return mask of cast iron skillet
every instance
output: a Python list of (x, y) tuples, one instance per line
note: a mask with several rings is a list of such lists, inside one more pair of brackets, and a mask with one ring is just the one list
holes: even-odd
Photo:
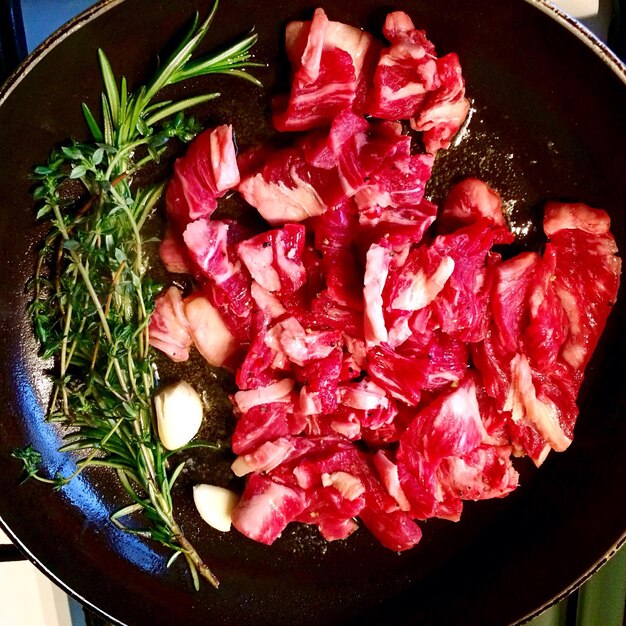
[[(379, 547), (363, 529), (346, 541), (327, 545), (304, 528), (289, 529), (273, 547), (258, 546), (233, 532), (222, 536), (201, 524), (189, 497), (192, 474), (177, 493), (183, 526), (223, 582), (219, 592), (207, 587), (195, 593), (181, 566), (165, 569), (166, 555), (155, 546), (116, 531), (107, 520), (108, 513), (123, 503), (113, 478), (106, 472), (88, 472), (59, 493), (32, 481), (20, 485), (20, 467), (10, 451), (31, 441), (42, 452), (48, 472), (71, 472), (72, 461), (58, 455), (59, 432), (42, 421), (48, 388), (25, 311), (29, 298), (26, 287), (43, 230), (34, 223), (28, 171), (44, 160), (51, 146), (69, 136), (85, 137), (79, 104), (84, 100), (97, 108), (100, 86), (96, 60), (97, 47), (105, 48), (115, 69), (134, 83), (153, 70), (156, 57), (185, 26), (196, 8), (206, 12), (208, 2), (189, 0), (112, 0), (94, 8), (42, 46), (0, 91), (0, 408), (0, 516), (4, 529), (41, 569), (81, 600), (113, 620), (130, 624), (332, 624), (337, 623), (506, 624), (526, 619), (579, 584), (624, 541), (626, 526), (626, 416), (626, 299), (620, 297), (586, 376), (579, 400), (581, 412), (573, 445), (566, 453), (552, 454), (538, 472), (522, 462), (523, 486), (506, 499), (467, 505), (460, 524), (434, 520), (423, 524), (424, 540), (415, 550), (398, 555)], [(609, 210), (619, 248), (626, 251), (626, 70), (604, 47), (541, 1), (515, 0), (364, 0), (322, 3), (330, 16), (379, 32), (387, 10), (406, 9), (420, 27), (425, 28), (440, 52), (457, 51), (475, 110), (466, 139), (440, 159), (430, 193), (436, 200), (460, 176), (479, 176), (499, 190), (518, 221), (539, 215), (542, 202), (549, 198), (579, 200)], [(231, 0), (222, 4), (206, 45), (221, 44), (255, 25), (261, 37), (256, 54), (270, 64), (260, 75), (269, 91), (281, 86), (280, 38), (286, 20), (311, 16), (314, 0)], [(225, 96), (197, 114), (206, 123), (233, 122), (242, 147), (272, 134), (267, 123), (267, 92), (227, 79), (215, 81)], [(194, 92), (209, 87), (202, 81), (189, 89)]]

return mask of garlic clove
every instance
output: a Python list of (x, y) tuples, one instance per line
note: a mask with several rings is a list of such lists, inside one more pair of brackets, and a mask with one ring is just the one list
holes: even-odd
[(159, 437), (164, 447), (171, 451), (186, 445), (198, 432), (202, 423), (203, 415), (203, 409), (200, 397), (193, 387), (185, 381), (181, 381), (163, 389), (155, 396), (154, 401)]
[(227, 532), (230, 530), (232, 521), (232, 512), (239, 499), (237, 494), (225, 488), (207, 484), (200, 484), (193, 487), (193, 496), (195, 505), (200, 515), (205, 522), (217, 530), (223, 532)]

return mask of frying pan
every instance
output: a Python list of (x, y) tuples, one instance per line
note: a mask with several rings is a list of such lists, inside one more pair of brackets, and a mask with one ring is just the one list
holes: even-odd
[[(167, 553), (155, 545), (116, 530), (108, 521), (108, 514), (126, 502), (111, 473), (88, 470), (59, 492), (33, 481), (21, 484), (21, 468), (10, 452), (31, 442), (43, 455), (45, 472), (69, 474), (75, 460), (57, 452), (63, 434), (43, 419), (50, 389), (26, 313), (29, 280), (43, 231), (35, 222), (28, 174), (60, 140), (87, 136), (79, 105), (85, 100), (96, 109), (101, 89), (95, 51), (104, 47), (115, 70), (136, 84), (152, 72), (158, 54), (184, 30), (196, 8), (204, 14), (208, 3), (200, 0), (109, 0), (91, 9), (40, 47), (0, 90), (0, 524), (32, 561), (67, 591), (111, 621), (128, 624), (447, 624), (506, 624), (526, 620), (579, 585), (626, 540), (626, 383), (626, 298), (619, 297), (579, 394), (580, 414), (572, 447), (562, 454), (552, 454), (538, 471), (521, 460), (522, 487), (503, 500), (467, 504), (460, 523), (432, 520), (423, 524), (424, 539), (414, 550), (398, 555), (379, 546), (364, 529), (345, 541), (326, 544), (306, 527), (289, 528), (272, 547), (257, 545), (234, 532), (222, 535), (201, 524), (192, 504), (191, 485), (206, 467), (218, 467), (219, 458), (197, 461), (175, 493), (182, 526), (223, 582), (218, 592), (207, 586), (195, 592), (180, 563), (166, 569)], [(464, 140), (439, 158), (428, 194), (438, 201), (457, 178), (478, 175), (500, 192), (515, 220), (537, 219), (544, 199), (578, 200), (609, 211), (619, 248), (626, 251), (626, 68), (599, 42), (543, 0), (365, 0), (342, 2), (320, 2), (330, 16), (378, 32), (388, 10), (406, 9), (442, 52), (458, 52), (475, 112)], [(311, 0), (230, 0), (221, 6), (205, 47), (224, 43), (255, 26), (261, 38), (255, 54), (269, 65), (258, 73), (266, 90), (220, 77), (190, 85), (189, 92), (218, 88), (224, 96), (196, 112), (204, 124), (232, 121), (242, 147), (272, 136), (267, 120), (269, 93), (284, 86), (285, 64), (280, 60), (282, 31), (288, 19), (309, 18), (316, 3)], [(523, 245), (535, 245), (531, 235)]]

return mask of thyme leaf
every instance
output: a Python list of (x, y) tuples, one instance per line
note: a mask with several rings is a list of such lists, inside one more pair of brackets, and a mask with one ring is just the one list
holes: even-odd
[(30, 444), (22, 448), (16, 449), (12, 453), (13, 457), (23, 462), (24, 470), (26, 475), (26, 479), (30, 477), (36, 476), (42, 463), (42, 455)]

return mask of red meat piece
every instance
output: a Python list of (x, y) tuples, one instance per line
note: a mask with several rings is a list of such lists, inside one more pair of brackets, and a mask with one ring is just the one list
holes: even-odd
[(322, 253), (321, 266), (327, 288), (325, 295), (335, 304), (359, 311), (363, 308), (362, 290), (363, 286), (361, 261), (355, 242), (355, 236), (358, 231), (358, 220), (353, 202), (348, 201), (338, 205), (313, 222), (311, 226), (315, 236), (315, 247)]
[(270, 224), (276, 225), (291, 221), (299, 221), (325, 213), (328, 208), (337, 206), (366, 185), (371, 175), (379, 169), (387, 158), (394, 159), (401, 155), (408, 156), (410, 141), (409, 137), (401, 135), (397, 126), (384, 123), (371, 123), (345, 109), (334, 119), (328, 132), (309, 135), (293, 146), (277, 151), (263, 151), (255, 157), (241, 157), (246, 163), (244, 175), (238, 189), (248, 203), (255, 207)]
[(184, 156), (177, 159), (174, 168), (174, 175), (169, 184), (166, 194), (166, 206), (168, 218), (174, 222), (181, 233), (188, 223), (200, 218), (209, 218), (217, 206), (217, 199), (239, 183), (240, 177), (236, 157), (236, 150), (233, 138), (233, 130), (231, 125), (223, 125), (203, 132), (191, 143)]
[(399, 11), (388, 14), (382, 31), (391, 45), (382, 51), (376, 70), (367, 110), (371, 115), (385, 119), (409, 119), (415, 116), (423, 104), (427, 93), (438, 88), (440, 83), (437, 67), (434, 45), (428, 40), (424, 31), (416, 29), (410, 17), (405, 13)]
[(385, 390), (371, 380), (366, 378), (360, 381), (341, 384), (337, 389), (338, 403), (337, 415), (349, 423), (357, 424), (359, 435), (363, 427), (371, 430), (376, 430), (392, 422), (397, 414), (396, 406), (393, 400), (386, 395)]
[(470, 452), (480, 445), (486, 434), (480, 415), (474, 382), (471, 377), (466, 377), (462, 383), (455, 389), (438, 397), (418, 413), (400, 439), (399, 458), (410, 461), (411, 455), (417, 452), (423, 455), (426, 460), (432, 463), (436, 463), (447, 457), (454, 456), (460, 457)]
[[(484, 182), (475, 178), (467, 178), (453, 186), (445, 199), (437, 221), (437, 230), (442, 233), (450, 232), (478, 221), (482, 218), (487, 218), (493, 226), (500, 228), (507, 228), (506, 223), (502, 212), (501, 199), (498, 193), (492, 189)], [(503, 243), (509, 243), (512, 239), (506, 239)]]
[(292, 434), (290, 424), (290, 416), (291, 404), (284, 402), (274, 402), (257, 405), (251, 408), (239, 417), (232, 438), (232, 448), (235, 454), (242, 455), (256, 449), (265, 442), (277, 439)]
[[(376, 242), (386, 235), (392, 246), (397, 246), (404, 242), (417, 243), (421, 241), (426, 231), (434, 221), (437, 210), (436, 205), (424, 199), (425, 187), (431, 175), (433, 159), (430, 155), (414, 155), (406, 154), (393, 159), (387, 159), (384, 165), (372, 175), (365, 186), (356, 193), (355, 199), (359, 209), (359, 222), (372, 242)], [(373, 233), (366, 232), (371, 229)]]
[(276, 381), (262, 387), (256, 387), (249, 390), (239, 390), (233, 397), (233, 401), (236, 411), (240, 414), (244, 414), (253, 407), (274, 402), (283, 402), (292, 403), (291, 391), (294, 387), (294, 380), (287, 378)]
[(361, 243), (369, 245), (386, 241), (394, 248), (401, 248), (408, 244), (418, 243), (422, 241), (426, 232), (435, 219), (437, 211), (436, 205), (425, 199), (415, 206), (407, 206), (380, 208), (376, 207), (370, 211), (364, 211), (359, 214), (359, 222), (362, 229)]
[(365, 306), (364, 321), (364, 333), (367, 343), (373, 345), (388, 341), (388, 333), (385, 321), (383, 306), (383, 292), (391, 264), (393, 251), (383, 245), (373, 244), (368, 250), (366, 258), (366, 264), (363, 283), (363, 289)]
[[(344, 179), (348, 183), (351, 170), (356, 168), (349, 162), (354, 161), (362, 162), (364, 168), (370, 169), (380, 167), (382, 161), (387, 157), (393, 159), (409, 156), (411, 145), (410, 136), (402, 134), (402, 124), (372, 119), (367, 120), (349, 109), (344, 109), (334, 117), (328, 130), (320, 130), (305, 135), (296, 143), (303, 149), (306, 162), (315, 167), (327, 169), (337, 166), (345, 170)], [(346, 194), (350, 192), (350, 184), (345, 185)], [(352, 153), (352, 157), (347, 157), (347, 153)]]
[(465, 85), (458, 56), (454, 53), (450, 53), (436, 60), (437, 73), (440, 83), (437, 89), (427, 94), (425, 99), (418, 113), (411, 121), (411, 126), (418, 131), (423, 131), (422, 139), (427, 152), (434, 154), (441, 149), (447, 149), (467, 118), (470, 108), (469, 100), (465, 96)]
[[(342, 366), (342, 358), (343, 354), (339, 343), (337, 343), (335, 348), (325, 357), (309, 360), (300, 370), (297, 374), (299, 381), (307, 386), (309, 390), (317, 395), (320, 405), (320, 412), (324, 414), (329, 414), (333, 412), (337, 409), (337, 392)], [(337, 334), (337, 340), (339, 341), (339, 337)]]
[(479, 500), (505, 497), (518, 486), (519, 476), (511, 463), (511, 446), (488, 446), (482, 445), (462, 456), (453, 456), (443, 459), (438, 471), (439, 484), (449, 493), (464, 500)]
[(176, 231), (169, 223), (166, 227), (164, 236), (159, 247), (159, 256), (166, 270), (172, 273), (192, 273), (192, 263), (189, 256), (181, 234)]
[(199, 219), (187, 226), (183, 236), (191, 257), (209, 285), (212, 302), (235, 336), (242, 338), (249, 338), (252, 304), (250, 276), (241, 266), (235, 255), (234, 246), (229, 243), (229, 231), (232, 227), (231, 223), (224, 221)]
[(368, 362), (367, 369), (370, 376), (392, 396), (409, 405), (415, 405), (419, 403), (428, 375), (429, 361), (426, 355), (417, 358), (404, 356), (393, 351), (387, 344), (383, 343), (369, 349), (367, 355)]
[(426, 376), (423, 389), (427, 391), (436, 391), (455, 383), (464, 378), (468, 367), (469, 353), (467, 345), (463, 342), (448, 335), (436, 329), (430, 336), (430, 341), (425, 345), (414, 334), (396, 350), (400, 355), (415, 359), (415, 364), (422, 363), (425, 358), (428, 364), (426, 368)]
[(367, 507), (360, 513), (360, 517), (368, 529), (376, 538), (381, 544), (391, 550), (398, 552), (407, 550), (412, 548), (421, 540), (422, 532), (420, 528), (407, 513), (399, 510), (385, 512), (372, 508)]
[(359, 452), (355, 446), (349, 445), (326, 456), (318, 457), (313, 461), (304, 461), (299, 464), (296, 470), (299, 485), (306, 488), (314, 485), (326, 475), (333, 476), (338, 473), (346, 474), (351, 478), (347, 483), (354, 491), (356, 480), (362, 484), (365, 504), (358, 516), (382, 544), (393, 550), (400, 551), (413, 547), (421, 538), (421, 531), (415, 522), (405, 513), (399, 510), (397, 504), (384, 488), (374, 470), (373, 462), (363, 453)]
[(266, 343), (266, 330), (264, 329), (255, 335), (236, 374), (236, 383), (239, 389), (248, 390), (267, 386), (284, 378), (288, 372), (288, 365), (285, 359)]
[(305, 229), (302, 225), (288, 224), (281, 229), (268, 231), (238, 244), (237, 251), (240, 259), (245, 265), (253, 279), (266, 290), (283, 294), (293, 293), (302, 287), (306, 280), (306, 274), (302, 259), (304, 247)]
[(238, 190), (249, 204), (256, 208), (260, 215), (272, 225), (279, 225), (289, 222), (297, 222), (325, 212), (327, 208), (340, 202), (345, 196), (336, 169), (325, 169), (313, 167), (305, 161), (303, 149), (297, 147), (290, 147), (282, 150), (261, 152), (256, 169), (248, 167), (247, 173), (241, 180)]
[(554, 285), (568, 320), (569, 332), (562, 349), (562, 358), (575, 369), (583, 369), (587, 364), (603, 330), (617, 295), (621, 270), (621, 259), (616, 256), (617, 248), (610, 230), (610, 219), (605, 211), (594, 209), (583, 204), (552, 203), (545, 205), (544, 230), (549, 239), (545, 253), (546, 257), (554, 256)]
[[(346, 197), (351, 197), (365, 186), (370, 180), (372, 175), (385, 164), (391, 164), (410, 158), (411, 144), (410, 137), (402, 134), (402, 128), (400, 124), (374, 120), (368, 121), (346, 108), (334, 118), (328, 133), (317, 132), (306, 136), (299, 143), (304, 153), (305, 160), (311, 167), (329, 170), (336, 168), (341, 185)], [(397, 180), (405, 185), (406, 181), (397, 176)], [(420, 170), (424, 182), (424, 172)]]
[(568, 333), (568, 320), (555, 286), (552, 256), (544, 257), (542, 272), (537, 274), (535, 283), (530, 288), (528, 298), (528, 323), (520, 339), (520, 344), (522, 352), (527, 355), (532, 366), (542, 371), (549, 371), (557, 362), (560, 352)]
[[(573, 424), (578, 413), (575, 401), (578, 387), (575, 383), (573, 372), (566, 366), (547, 374), (533, 371), (524, 355), (518, 354), (511, 360), (511, 380), (512, 394), (510, 402), (513, 423), (532, 424), (543, 439), (554, 450), (563, 451), (571, 444)], [(540, 463), (542, 458), (535, 458), (534, 450), (526, 450), (536, 463)]]
[(189, 324), (185, 315), (181, 289), (172, 286), (156, 298), (155, 309), (150, 317), (149, 332), (149, 341), (150, 345), (164, 352), (175, 362), (181, 362), (189, 359), (189, 349), (193, 342), (190, 332)]
[[(311, 453), (319, 453), (330, 447), (335, 448), (337, 440), (337, 436), (325, 437), (303, 437), (288, 435), (272, 441), (266, 441), (253, 450), (237, 457), (231, 467), (236, 476), (241, 476), (254, 473), (271, 473), (272, 477), (281, 482), (289, 484), (295, 484), (293, 469), (301, 463), (303, 457)], [(350, 443), (342, 439), (342, 443)]]
[(354, 107), (358, 110), (362, 108), (367, 84), (372, 73), (378, 48), (370, 34), (360, 29), (337, 22), (329, 21), (323, 10), (318, 7), (311, 22), (293, 22), (287, 25), (285, 40), (287, 54), (291, 63), (293, 76), (290, 95), (276, 98), (273, 104), (273, 120), (277, 130), (306, 130), (329, 123), (342, 109)]
[[(378, 171), (383, 164), (404, 162), (403, 175), (396, 176), (396, 180), (407, 186), (406, 177), (410, 174), (413, 179), (418, 175), (420, 181), (424, 181), (430, 169), (425, 161), (419, 158), (410, 160), (410, 137), (401, 134), (401, 126), (395, 124), (375, 122), (367, 123), (357, 130), (354, 118), (364, 119), (349, 111), (343, 111), (332, 123), (330, 139), (333, 140), (333, 133), (341, 132), (334, 129), (338, 126), (347, 125), (349, 132), (343, 132), (343, 142), (333, 141), (332, 145), (342, 186), (347, 196), (351, 197), (364, 187), (370, 181), (371, 175)], [(412, 164), (416, 173), (409, 171)]]
[(202, 273), (218, 285), (225, 282), (238, 272), (237, 264), (231, 260), (228, 245), (228, 232), (230, 225), (227, 221), (199, 219), (188, 225), (183, 234), (184, 240), (191, 257)]
[(537, 253), (526, 252), (500, 264), (494, 270), (494, 280), (492, 292), (492, 303), (493, 319), (499, 334), (500, 343), (507, 352), (514, 353), (518, 350), (520, 337), (523, 329), (528, 322), (528, 303), (529, 291), (535, 283), (537, 275), (541, 275), (543, 270), (543, 260)]
[(485, 388), (489, 396), (496, 399), (498, 408), (502, 409), (506, 403), (510, 389), (511, 382), (510, 371), (510, 364), (513, 354), (502, 346), (499, 332), (493, 323), (488, 330), (483, 340), (470, 345), (470, 349), (473, 363), (480, 373)]
[(290, 522), (295, 520), (300, 516), (307, 506), (307, 500), (304, 491), (296, 487), (290, 487), (273, 481), (269, 478), (260, 474), (252, 474), (248, 479), (244, 493), (232, 513), (232, 523), (235, 528), (248, 537), (262, 543), (270, 545), (275, 541)]
[(196, 292), (184, 300), (184, 312), (188, 322), (189, 332), (196, 348), (207, 362), (216, 367), (225, 367), (229, 369), (234, 369), (241, 357), (240, 345), (230, 330), (219, 312), (212, 304), (209, 298), (201, 292)]
[(448, 235), (439, 235), (431, 246), (443, 257), (450, 257), (454, 263), (454, 269), (440, 293), (432, 304), (434, 312), (442, 330), (454, 337), (467, 342), (477, 342), (485, 336), (489, 319), (488, 311), (492, 277), (493, 273), (488, 268), (499, 261), (499, 255), (490, 254), (490, 250), (498, 237), (498, 231), (489, 227), (488, 220), (482, 219), (476, 223), (458, 230)]
[(494, 446), (484, 443), (489, 438), (482, 421), (476, 394), (475, 375), (467, 376), (458, 389), (441, 396), (417, 414), (405, 433), (401, 436), (398, 451), (398, 476), (399, 486), (394, 487), (411, 507), (411, 513), (419, 518), (438, 517), (459, 519), (463, 499), (479, 499), (504, 496), (517, 486), (518, 476), (510, 461), (511, 448), (507, 446)]
[(312, 313), (315, 321), (330, 328), (344, 332), (352, 337), (358, 338), (363, 337), (363, 312), (337, 304), (328, 294), (326, 290), (314, 299), (312, 303)]
[(492, 303), (493, 319), (498, 332), (500, 345), (511, 354), (520, 351), (526, 354), (533, 366), (546, 371), (556, 362), (568, 331), (568, 325), (565, 313), (557, 294), (554, 281), (555, 259), (552, 255), (541, 257), (537, 253), (526, 252), (500, 264), (494, 270), (494, 282), (492, 292)]
[(328, 477), (329, 486), (318, 487), (307, 494), (309, 503), (306, 509), (296, 520), (304, 523), (316, 525), (324, 538), (328, 541), (348, 538), (358, 527), (355, 518), (360, 514), (364, 506), (364, 497), (360, 495), (352, 498), (344, 497), (336, 486), (339, 480)]
[(268, 332), (265, 342), (278, 352), (284, 353), (291, 363), (303, 366), (314, 360), (323, 359), (329, 356), (337, 347), (342, 345), (341, 332), (334, 330), (326, 330), (314, 331), (303, 327), (295, 318), (290, 316), (276, 323)]
[(410, 251), (405, 262), (389, 275), (384, 295), (387, 310), (417, 311), (426, 307), (431, 304), (442, 290), (455, 269), (455, 263), (452, 256), (444, 256), (435, 247), (421, 246)]
[(428, 462), (420, 452), (414, 452), (409, 456), (410, 464), (399, 452), (398, 459), (398, 472), (400, 487), (410, 507), (410, 515), (417, 519), (427, 519), (436, 517), (453, 521), (458, 521), (461, 515), (463, 504), (461, 499), (450, 494), (442, 488), (439, 482), (437, 471), (440, 464)]
[(368, 113), (386, 119), (410, 119), (412, 128), (423, 133), (423, 141), (428, 153), (435, 154), (438, 150), (448, 148), (452, 139), (461, 128), (470, 110), (470, 104), (465, 95), (465, 85), (458, 57), (454, 52), (437, 59), (434, 47), (427, 38), (425, 32), (417, 29), (408, 15), (402, 12), (394, 12), (387, 16), (383, 31), (391, 46), (383, 50), (376, 71), (368, 105)]

